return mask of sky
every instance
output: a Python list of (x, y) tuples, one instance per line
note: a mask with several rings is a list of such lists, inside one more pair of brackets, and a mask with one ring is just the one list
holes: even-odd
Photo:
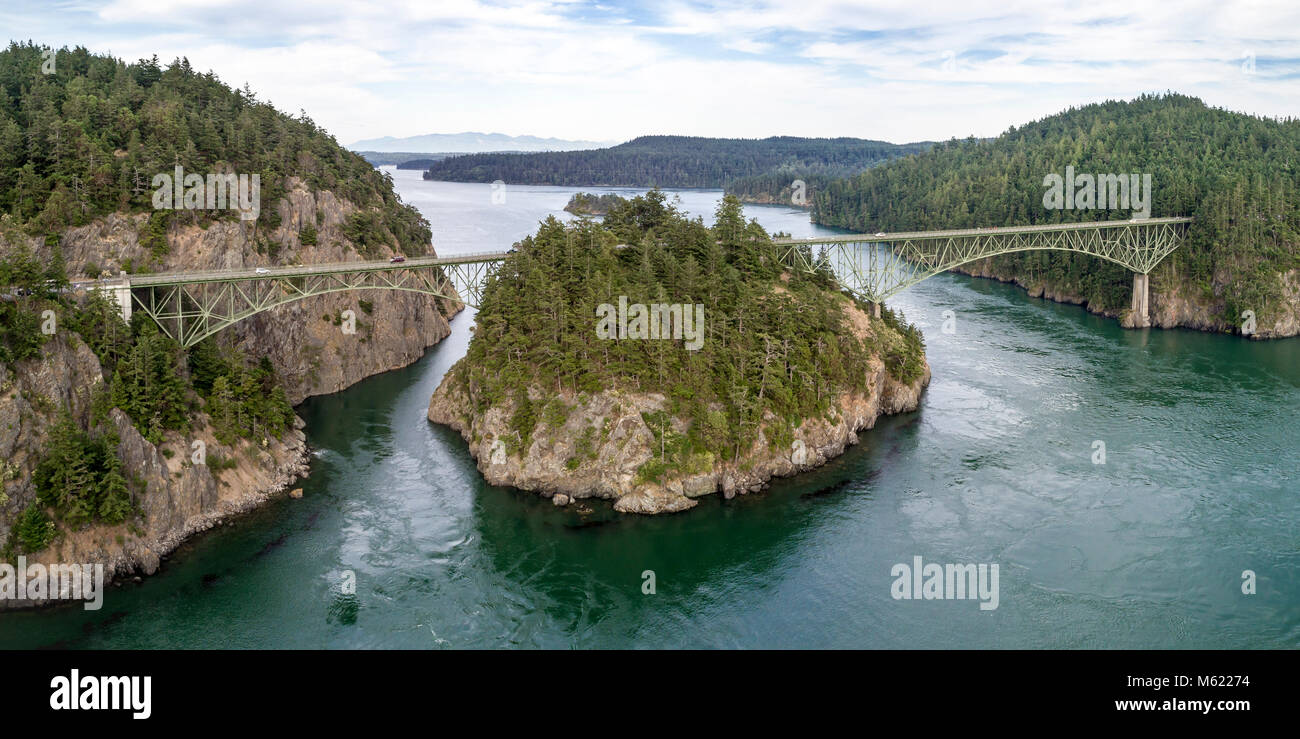
[(1210, 105), (1267, 116), (1296, 116), (1300, 93), (1300, 1), (1211, 0), (1206, 2), (965, 0), (888, 0), (884, 2), (679, 0), (627, 3), (610, 0), (383, 0), (0, 0), (0, 26), (14, 39), (52, 46), (82, 46), (132, 61), (157, 54), (164, 63), (184, 55), (194, 65), (291, 113), (303, 110), (345, 145), (364, 138), (472, 131), (618, 142), (648, 133), (727, 137), (850, 136), (900, 142), (991, 135), (1072, 106), (1170, 90), (1200, 97)]

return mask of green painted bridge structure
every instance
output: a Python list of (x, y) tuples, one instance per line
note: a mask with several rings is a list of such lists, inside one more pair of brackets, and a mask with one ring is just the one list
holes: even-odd
[[(1082, 253), (1119, 264), (1134, 272), (1133, 325), (1148, 326), (1148, 276), (1151, 270), (1184, 241), (1189, 217), (1174, 217), (1027, 226), (824, 236), (802, 239), (775, 239), (773, 243), (782, 262), (791, 270), (833, 273), (842, 288), (877, 306), (909, 287), (939, 273), (984, 258), (1028, 250), (1055, 250)], [(442, 257), (415, 257), (400, 261), (362, 261), (325, 264), (133, 275), (97, 281), (94, 288), (112, 292), (128, 321), (134, 309), (148, 314), (167, 335), (187, 347), (249, 317), (296, 301), (333, 292), (381, 289), (417, 292), (477, 307), (490, 274), (508, 257), (509, 252), (486, 252)]]

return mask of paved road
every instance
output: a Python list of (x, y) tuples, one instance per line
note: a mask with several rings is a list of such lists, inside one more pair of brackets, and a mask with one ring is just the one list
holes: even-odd
[[(484, 252), (443, 257), (411, 257), (400, 263), (393, 263), (387, 260), (342, 262), (335, 263), (257, 268), (247, 268), (169, 273), (128, 275), (132, 287), (227, 281), (367, 271), (386, 271), (442, 265), (490, 262), (503, 260), (509, 252)], [(111, 278), (93, 283), (109, 287), (121, 284), (121, 278)]]

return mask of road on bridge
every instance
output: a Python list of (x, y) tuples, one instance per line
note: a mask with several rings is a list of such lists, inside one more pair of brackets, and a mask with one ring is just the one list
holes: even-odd
[[(466, 264), (501, 261), (506, 258), (509, 252), (483, 252), (442, 257), (410, 257), (399, 263), (386, 260), (342, 262), (321, 264), (268, 267), (256, 267), (232, 269), (150, 274), (134, 274), (126, 276), (132, 288), (200, 283), (265, 279), (326, 274), (389, 271), (445, 265)], [(94, 284), (110, 287), (123, 285), (122, 277), (101, 280)]]
[(1132, 219), (1123, 221), (1098, 221), (983, 228), (864, 234), (850, 234), (796, 239), (792, 238), (773, 240), (778, 244), (869, 243), (909, 240), (921, 240), (976, 236), (1083, 230), (1122, 227), (1136, 225), (1180, 224), (1193, 222), (1193, 217), (1162, 217), (1158, 218)]

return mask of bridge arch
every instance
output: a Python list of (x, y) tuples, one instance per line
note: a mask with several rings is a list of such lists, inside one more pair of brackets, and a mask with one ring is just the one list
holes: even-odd
[[(1015, 227), (789, 239), (774, 242), (785, 247), (781, 259), (787, 267), (809, 272), (829, 269), (844, 288), (875, 305), (936, 274), (989, 257), (1025, 251), (1064, 251), (1084, 254), (1117, 264), (1134, 272), (1133, 310), (1137, 326), (1149, 325), (1147, 292), (1149, 272), (1184, 241), (1186, 225), (1193, 219), (1178, 217)], [(812, 248), (821, 247), (821, 254), (813, 257)]]

